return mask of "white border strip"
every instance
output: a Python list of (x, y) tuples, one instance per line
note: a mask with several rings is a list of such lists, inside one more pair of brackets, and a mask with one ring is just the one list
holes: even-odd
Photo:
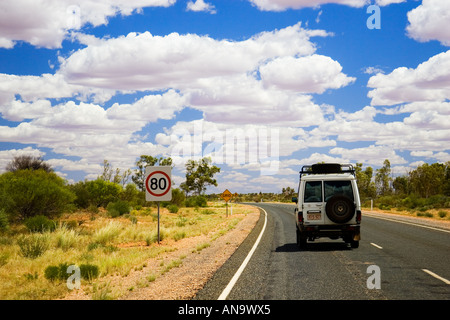
[(403, 221), (396, 219), (388, 218), (379, 216), (379, 215), (368, 212), (364, 212), (363, 214), (363, 218), (365, 214), (365, 216), (377, 219), (380, 219), (395, 222), (406, 224), (429, 229), (443, 232), (450, 233), (450, 230), (439, 228), (432, 227), (430, 226), (426, 226), (422, 224), (415, 223)]
[(433, 277), (442, 281), (448, 285), (450, 285), (450, 281), (438, 275), (433, 272), (426, 269), (423, 269), (421, 270), (427, 273)]
[(265, 230), (267, 223), (267, 213), (263, 208), (257, 207), (263, 210), (265, 214), (265, 218), (264, 225), (257, 239), (252, 248), (243, 262), (235, 274), (221, 294), (218, 299), (219, 300), (225, 300), (233, 288), (235, 284), (244, 270), (250, 260), (260, 241)]

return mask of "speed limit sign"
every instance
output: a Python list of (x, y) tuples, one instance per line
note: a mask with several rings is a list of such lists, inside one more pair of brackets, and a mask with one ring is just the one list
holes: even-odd
[(169, 201), (172, 199), (171, 184), (171, 166), (150, 166), (146, 168), (145, 184), (146, 192), (146, 201)]

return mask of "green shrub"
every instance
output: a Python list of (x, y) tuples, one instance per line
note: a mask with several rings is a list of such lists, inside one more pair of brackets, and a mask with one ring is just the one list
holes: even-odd
[(207, 215), (216, 214), (216, 212), (212, 210), (208, 209), (204, 209), (206, 210), (202, 210), (201, 213), (202, 214)]
[(114, 208), (109, 208), (107, 212), (109, 217), (114, 218), (116, 218), (120, 216), (120, 212)]
[(44, 273), (44, 277), (49, 280), (52, 281), (58, 280), (59, 278), (59, 270), (58, 266), (49, 266), (45, 269)]
[(180, 240), (186, 237), (186, 232), (184, 231), (180, 231), (176, 232), (173, 236), (173, 239), (176, 241)]
[(46, 231), (50, 231), (48, 232), (54, 231), (56, 227), (56, 223), (52, 220), (48, 219), (46, 216), (40, 215), (39, 215), (29, 218), (24, 221), (24, 224), (29, 231), (32, 232), (38, 232), (42, 233)]
[(6, 231), (9, 227), (9, 221), (8, 216), (4, 210), (2, 209), (0, 209), (0, 232), (2, 231)]
[(173, 204), (178, 206), (179, 207), (183, 207), (185, 204), (185, 199), (186, 199), (185, 195), (183, 191), (177, 188), (173, 188), (175, 189), (172, 189), (172, 198), (170, 202)]
[(129, 218), (130, 220), (133, 225), (137, 224), (138, 220), (136, 216), (132, 215), (131, 214)]
[(62, 280), (66, 280), (70, 275), (67, 271), (70, 265), (74, 265), (71, 263), (62, 263), (57, 266), (49, 266), (45, 269), (44, 273), (44, 277), (49, 280), (51, 281)]
[(441, 218), (445, 218), (447, 216), (447, 212), (443, 210), (440, 210), (438, 213), (439, 217)]
[(30, 235), (23, 235), (18, 238), (17, 243), (19, 245), (20, 251), (22, 256), (33, 259), (38, 257), (45, 253), (49, 246), (49, 239), (48, 234), (32, 234)]
[(177, 220), (176, 224), (179, 228), (180, 227), (184, 227), (188, 219), (180, 215), (178, 218), (178, 222)]
[(54, 173), (41, 170), (18, 170), (14, 172), (6, 172), (0, 176), (0, 202), (6, 213), (9, 214), (10, 219), (17, 220), (21, 220), (38, 215), (44, 215), (51, 218), (62, 213), (75, 198), (75, 196), (66, 185), (65, 181)]
[(90, 281), (91, 280), (98, 277), (99, 275), (99, 267), (95, 265), (87, 264), (81, 264), (80, 267), (80, 273), (82, 278)]
[(417, 216), (420, 217), (433, 217), (433, 214), (428, 212), (419, 211), (418, 213), (417, 211)]
[(131, 209), (131, 208), (128, 202), (123, 200), (116, 200), (118, 201), (110, 202), (108, 205), (106, 209), (107, 209), (109, 215), (114, 218), (121, 215), (130, 213)]
[(173, 204), (170, 205), (166, 208), (168, 209), (170, 213), (177, 213), (179, 209), (177, 205)]
[(414, 209), (419, 207), (423, 207), (425, 204), (425, 199), (419, 197), (413, 194), (410, 195), (402, 200), (402, 206), (403, 206), (409, 209)]
[[(62, 263), (57, 266), (52, 265), (47, 267), (44, 272), (45, 278), (51, 281), (61, 280), (65, 280), (69, 278), (71, 274), (67, 272), (69, 266), (74, 265), (71, 263)], [(83, 264), (79, 266), (80, 270), (80, 277), (84, 279), (89, 281), (93, 279), (93, 278), (97, 278), (99, 274), (99, 270), (98, 266), (89, 264)]]
[(206, 207), (207, 205), (207, 200), (205, 197), (201, 196), (193, 196), (186, 199), (185, 202), (186, 207)]
[(109, 203), (117, 200), (122, 190), (121, 186), (115, 183), (98, 179), (91, 181), (83, 181), (71, 186), (71, 189), (76, 196), (74, 202), (78, 207), (83, 208), (106, 207)]
[(1, 267), (7, 263), (10, 256), (10, 254), (8, 253), (1, 253), (0, 256), (0, 267)]

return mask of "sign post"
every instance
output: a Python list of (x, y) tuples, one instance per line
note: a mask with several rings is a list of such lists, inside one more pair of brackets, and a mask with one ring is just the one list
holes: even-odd
[(226, 217), (228, 217), (228, 201), (232, 198), (232, 194), (227, 188), (221, 195), (222, 199), (226, 202)]
[(147, 166), (145, 172), (145, 179), (146, 197), (146, 201), (156, 201), (158, 210), (158, 245), (160, 242), (160, 201), (169, 201), (172, 199), (171, 184), (171, 166)]

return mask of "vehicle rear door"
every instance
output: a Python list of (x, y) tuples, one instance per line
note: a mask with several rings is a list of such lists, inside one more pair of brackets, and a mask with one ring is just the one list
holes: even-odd
[(323, 201), (323, 188), (322, 181), (305, 181), (305, 186), (303, 202), (303, 215), (305, 224), (312, 224), (323, 223), (324, 219), (325, 211), (325, 205)]

